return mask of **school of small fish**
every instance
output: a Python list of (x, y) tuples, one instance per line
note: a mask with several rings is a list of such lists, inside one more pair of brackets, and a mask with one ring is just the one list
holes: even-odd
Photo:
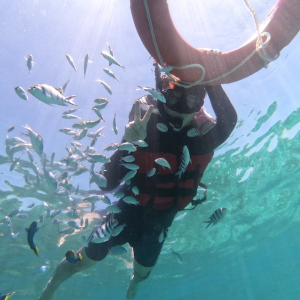
[[(108, 98), (100, 97), (93, 101), (97, 104), (92, 108), (97, 116), (97, 120), (80, 121), (73, 124), (71, 128), (62, 128), (58, 131), (71, 137), (71, 143), (72, 147), (66, 146), (67, 155), (56, 162), (54, 151), (50, 157), (44, 152), (44, 140), (38, 132), (27, 124), (22, 127), (26, 130), (23, 134), (27, 140), (16, 137), (7, 137), (5, 143), (7, 157), (3, 158), (10, 167), (11, 172), (16, 171), (24, 174), (25, 187), (29, 189), (35, 188), (58, 199), (59, 208), (53, 203), (48, 203), (44, 201), (41, 205), (44, 212), (35, 217), (39, 220), (26, 225), (27, 242), (29, 247), (38, 257), (40, 254), (38, 246), (43, 244), (43, 234), (39, 233), (47, 222), (57, 230), (58, 239), (61, 234), (65, 236), (76, 234), (80, 237), (81, 244), (87, 247), (89, 242), (96, 243), (102, 243), (121, 233), (126, 224), (119, 224), (113, 215), (121, 212), (120, 208), (112, 202), (106, 194), (94, 194), (79, 190), (79, 185), (75, 188), (72, 181), (76, 177), (87, 172), (90, 173), (90, 185), (94, 183), (100, 187), (107, 187), (107, 182), (105, 175), (104, 163), (110, 163), (110, 158), (104, 154), (98, 153), (97, 149), (93, 147), (101, 136), (106, 125), (92, 132), (92, 128), (98, 126), (101, 122), (105, 122), (102, 112), (109, 103)], [(75, 95), (64, 97), (69, 80), (61, 87), (57, 88), (47, 84), (36, 84), (28, 88), (28, 92), (36, 98), (47, 105), (76, 106), (74, 101)], [(122, 166), (129, 170), (121, 180), (129, 184), (131, 179), (137, 174), (139, 167), (135, 162), (135, 158), (131, 153), (135, 152), (139, 147), (148, 147), (147, 143), (142, 140), (131, 142), (113, 143), (103, 148), (104, 151), (111, 151), (122, 150), (127, 152), (120, 162)], [(89, 203), (92, 212), (96, 211), (95, 203), (99, 201), (106, 205), (104, 213), (111, 212), (109, 221), (103, 222), (99, 215), (99, 225), (94, 226), (92, 233), (83, 234), (89, 227), (89, 218), (84, 219), (84, 212), (78, 204), (83, 203)], [(31, 215), (30, 211), (26, 213), (16, 209), (7, 213), (3, 220), (5, 234), (0, 233), (0, 237), (9, 236), (13, 239), (17, 239), (22, 232), (13, 233), (13, 218), (24, 218), (24, 222)], [(140, 195), (138, 186), (132, 186), (132, 195), (127, 196), (122, 192), (117, 192), (113, 195), (131, 205), (139, 205), (139, 201), (134, 197)], [(173, 174), (170, 164), (164, 157), (154, 159), (152, 168), (148, 170), (147, 177), (153, 177), (158, 171), (157, 165), (169, 169)], [(183, 146), (182, 160), (176, 174), (180, 178), (185, 171), (190, 161), (190, 156), (188, 148)], [(226, 208), (219, 208), (209, 219), (207, 227), (212, 224), (216, 224), (224, 218), (226, 212)], [(110, 46), (108, 44), (109, 52), (101, 51), (102, 56), (108, 61), (109, 65), (115, 65), (125, 69), (116, 59)], [(72, 113), (78, 112), (79, 108), (72, 108), (63, 112), (62, 118), (69, 119), (82, 119)], [(66, 260), (71, 263), (75, 263), (83, 258), (71, 250), (66, 253)], [(139, 88), (151, 93), (157, 99), (165, 103), (165, 98), (160, 92), (152, 88), (141, 87)], [(22, 99), (28, 101), (28, 96), (24, 88), (17, 86), (14, 91)], [(124, 247), (119, 246), (111, 248), (110, 253), (114, 255), (121, 255), (127, 251)], [(33, 274), (42, 274), (48, 271), (50, 266), (46, 264), (39, 267)], [(28, 70), (32, 73), (33, 61), (32, 55), (28, 55), (26, 62)], [(66, 53), (66, 59), (76, 73), (77, 71), (74, 60), (70, 55)], [(104, 80), (96, 79), (111, 96), (112, 90)], [(84, 78), (86, 78), (89, 60), (89, 56), (87, 53), (84, 60)], [(167, 235), (167, 229), (163, 229), (158, 238), (160, 242), (164, 241)], [(119, 81), (115, 74), (109, 69), (103, 69), (107, 75)], [(115, 113), (113, 121), (112, 129), (117, 136), (118, 132)], [(182, 259), (180, 255), (172, 250), (177, 261), (182, 264)], [(99, 172), (93, 170), (97, 164), (102, 164)], [(26, 207), (31, 209), (40, 204), (33, 203)], [(12, 132), (16, 126), (10, 126), (6, 132)], [(8, 181), (3, 181), (14, 190), (14, 186)], [(165, 133), (165, 129), (161, 126), (157, 128)], [(26, 151), (28, 160), (23, 156)], [(14, 157), (17, 152), (20, 156)], [(85, 237), (90, 235), (89, 240)], [(0, 299), (4, 296), (0, 294)]]

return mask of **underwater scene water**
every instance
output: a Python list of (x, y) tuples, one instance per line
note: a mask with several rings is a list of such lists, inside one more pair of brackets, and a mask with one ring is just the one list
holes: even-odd
[[(137, 86), (155, 87), (154, 69), (151, 58), (138, 36), (131, 15), (129, 1), (113, 0), (13, 1), (3, 0), (0, 5), (1, 58), (0, 73), (1, 106), (0, 119), (0, 294), (16, 292), (11, 299), (36, 300), (67, 251), (79, 249), (83, 244), (81, 233), (87, 238), (103, 214), (106, 204), (101, 201), (96, 202), (95, 207), (81, 198), (100, 191), (95, 183), (89, 184), (91, 163), (85, 160), (88, 151), (110, 156), (114, 153), (102, 150), (112, 143), (121, 143), (133, 101), (148, 93)], [(146, 281), (141, 283), (135, 299), (184, 299), (191, 298), (211, 300), (218, 299), (298, 299), (300, 291), (299, 232), (300, 226), (299, 186), (300, 138), (300, 108), (299, 62), (300, 36), (281, 51), (281, 56), (267, 67), (244, 80), (222, 85), (238, 114), (238, 125), (225, 143), (218, 148), (201, 181), (208, 185), (207, 200), (192, 211), (179, 212), (170, 229), (157, 264)], [(255, 25), (251, 14), (242, 1), (190, 1), (170, 0), (169, 4), (174, 22), (185, 39), (195, 47), (220, 49), (224, 52), (238, 48), (255, 35)], [(61, 285), (54, 299), (124, 299), (133, 268), (133, 259), (130, 245), (125, 245), (126, 253), (115, 255), (111, 254), (93, 267), (75, 275)], [(70, 177), (70, 183), (62, 183), (57, 192), (46, 179), (43, 166), (61, 180), (61, 174), (67, 170), (70, 176), (78, 168), (76, 162), (66, 160), (74, 139), (60, 130), (80, 121), (94, 121), (100, 119), (93, 109), (95, 98), (108, 97), (110, 103), (101, 111), (104, 120), (87, 132), (92, 133), (105, 126), (90, 149), (93, 136), (77, 140), (84, 145), (77, 150), (78, 163), (86, 167), (80, 175)], [(39, 83), (53, 86), (57, 88), (65, 86), (65, 97), (76, 95), (73, 99), (77, 106), (46, 105), (28, 93), (28, 100), (21, 99), (14, 90), (18, 85), (26, 90)], [(11, 138), (18, 137), (31, 144), (30, 136), (26, 135), (26, 124), (42, 136), (45, 156), (41, 158), (31, 146), (26, 146), (11, 152), (12, 146), (19, 144)], [(83, 220), (89, 219), (87, 228), (69, 233), (61, 232), (70, 220), (67, 212), (74, 206)], [(255, 9), (259, 22), (263, 20), (276, 1), (252, 0), (251, 5)], [(37, 220), (39, 229), (34, 239), (39, 251), (39, 257), (29, 248), (25, 229)], [(207, 219), (220, 207), (227, 208), (227, 214), (221, 222), (205, 229)], [(108, 42), (115, 57), (126, 70), (114, 64), (110, 66), (100, 51), (109, 52)], [(52, 222), (54, 218), (48, 217), (46, 203), (50, 206), (51, 213), (58, 209), (63, 210), (57, 217), (62, 221), (59, 225)], [(72, 113), (82, 119), (62, 119), (63, 111), (79, 108)], [(26, 65), (27, 55), (32, 55), (33, 63), (30, 73)], [(103, 68), (110, 68), (119, 80), (114, 79), (103, 72)], [(77, 73), (69, 64), (65, 54), (70, 55), (75, 62)], [(207, 97), (204, 104), (208, 112), (215, 116)], [(100, 83), (96, 79), (104, 81), (110, 86), (112, 94)], [(112, 193), (107, 193), (112, 203), (118, 199)], [(51, 267), (45, 272), (36, 271), (42, 266)], [(12, 226), (7, 226), (5, 216), (10, 216)], [(172, 254), (172, 250), (180, 255), (182, 263)], [(33, 155), (33, 165), (27, 152), (28, 147)], [(97, 163), (94, 170), (99, 172), (103, 164)], [(84, 73), (85, 58), (88, 53), (88, 62)], [(12, 156), (19, 161), (13, 166)], [(199, 188), (199, 196), (203, 196), (203, 190)]]

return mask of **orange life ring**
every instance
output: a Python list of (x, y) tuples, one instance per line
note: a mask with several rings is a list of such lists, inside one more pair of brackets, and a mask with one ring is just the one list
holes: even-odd
[[(257, 39), (256, 38), (239, 48), (235, 50), (225, 53), (214, 53), (213, 50), (205, 49), (196, 49), (185, 41), (176, 29), (173, 23), (168, 7), (167, 0), (147, 0), (148, 5), (155, 36), (159, 51), (163, 60), (167, 65), (176, 66), (183, 66), (193, 64), (201, 64), (205, 69), (205, 76), (202, 82), (207, 82), (224, 75), (234, 69), (255, 51)], [(300, 30), (300, 0), (279, 0), (270, 12), (264, 22), (265, 26), (263, 31), (270, 33), (271, 38), (265, 50), (265, 57), (274, 59), (284, 47), (288, 45)], [(159, 62), (159, 58), (156, 52), (151, 33), (143, 0), (131, 0), (131, 10), (134, 22), (138, 33), (144, 45), (153, 58)], [(235, 71), (215, 81), (207, 83), (213, 85), (234, 82), (250, 76), (265, 66), (265, 62), (257, 52)], [(201, 69), (193, 67), (188, 69), (175, 69), (170, 72), (182, 80), (192, 82), (198, 81), (202, 74)]]

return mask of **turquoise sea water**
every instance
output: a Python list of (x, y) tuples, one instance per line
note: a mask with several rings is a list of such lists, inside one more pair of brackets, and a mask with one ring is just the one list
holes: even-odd
[[(41, 254), (39, 258), (28, 248), (25, 229), (44, 212), (43, 201), (49, 202), (52, 210), (71, 206), (66, 197), (54, 197), (45, 180), (37, 185), (25, 151), (20, 163), (13, 172), (8, 171), (11, 164), (5, 152), (5, 138), (16, 136), (29, 140), (20, 135), (27, 123), (43, 136), (47, 159), (55, 152), (55, 162), (66, 156), (71, 137), (63, 134), (58, 129), (71, 126), (76, 120), (61, 119), (62, 112), (71, 107), (48, 106), (29, 95), (28, 102), (18, 98), (13, 89), (17, 86), (28, 88), (34, 84), (45, 83), (59, 87), (70, 79), (66, 94), (77, 96), (75, 101), (80, 109), (76, 114), (86, 120), (96, 120), (93, 100), (98, 97), (108, 97), (111, 101), (103, 113), (106, 127), (95, 145), (99, 152), (111, 142), (120, 142), (132, 103), (145, 93), (136, 90), (137, 85), (154, 86), (152, 61), (140, 41), (133, 24), (128, 1), (53, 1), (49, 2), (36, 0), (29, 3), (25, 1), (3, 1), (0, 5), (2, 42), (0, 48), (2, 60), (0, 67), (1, 108), (0, 115), (0, 208), (0, 293), (18, 292), (12, 299), (37, 299), (57, 265), (69, 249), (78, 249), (81, 245), (80, 232), (65, 236), (57, 235), (57, 227), (48, 219), (39, 224), (40, 230), (34, 238)], [(300, 41), (298, 36), (282, 52), (280, 58), (265, 69), (242, 81), (223, 86), (239, 114), (239, 122), (229, 139), (218, 149), (202, 180), (208, 185), (208, 201), (193, 211), (180, 213), (170, 230), (161, 255), (149, 279), (141, 284), (136, 299), (184, 299), (191, 298), (211, 300), (216, 299), (299, 299), (299, 246), (298, 236), (300, 212), (299, 207), (299, 122), (300, 118), (299, 101), (300, 96), (299, 75), (300, 65), (298, 57)], [(234, 49), (248, 40), (255, 31), (251, 16), (242, 3), (228, 2), (225, 6), (219, 0), (184, 3), (182, 14), (177, 8), (180, 1), (169, 1), (176, 25), (187, 40), (197, 47), (217, 48), (227, 51)], [(60, 287), (55, 299), (125, 299), (126, 290), (132, 271), (131, 249), (127, 247), (128, 253), (121, 257), (109, 256), (94, 267), (74, 276)], [(126, 67), (126, 72), (116, 66), (110, 67), (120, 80), (116, 82), (101, 70), (109, 66), (99, 52), (108, 50), (106, 42), (110, 44), (118, 60)], [(8, 236), (2, 223), (5, 216), (18, 208), (29, 214), (28, 218), (12, 218), (13, 232), (24, 232), (14, 240)], [(229, 211), (222, 222), (205, 230), (204, 222), (218, 207), (226, 207)], [(85, 173), (71, 180), (75, 190), (78, 182), (82, 196), (97, 186), (93, 184), (89, 187), (89, 175)], [(87, 236), (97, 221), (97, 214), (90, 212), (90, 205), (79, 204), (81, 215), (90, 220), (90, 227), (83, 232)], [(252, 1), (261, 21), (275, 2)], [(104, 79), (113, 89), (112, 97), (94, 79)], [(47, 262), (50, 266), (48, 273), (32, 275), (34, 271)], [(78, 69), (76, 74), (65, 59), (66, 52), (72, 56)], [(31, 74), (27, 70), (25, 57), (33, 54), (34, 65)], [(90, 60), (85, 80), (83, 74), (83, 59), (88, 52)], [(112, 131), (113, 118), (116, 113), (119, 132), (117, 136)], [(179, 264), (171, 253), (170, 247), (182, 256), (183, 264)], [(25, 184), (23, 174), (27, 174), (35, 182), (31, 185)], [(81, 196), (73, 193), (71, 197), (80, 202)], [(207, 98), (204, 106), (213, 114)], [(13, 125), (17, 128), (8, 134), (7, 129)], [(39, 158), (35, 154), (35, 159), (42, 173)], [(83, 143), (87, 146), (91, 139), (83, 139)], [(218, 13), (219, 18), (213, 22), (213, 16)], [(97, 204), (97, 208), (105, 208), (103, 204)], [(67, 222), (67, 217), (62, 214), (62, 219)], [(32, 209), (26, 207), (34, 202)]]

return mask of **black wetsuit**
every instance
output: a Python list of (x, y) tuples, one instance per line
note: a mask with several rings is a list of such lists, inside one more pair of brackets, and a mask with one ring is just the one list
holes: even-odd
[[(126, 224), (126, 226), (120, 234), (103, 243), (89, 243), (89, 245), (85, 250), (88, 257), (93, 260), (100, 261), (107, 255), (111, 247), (128, 243), (133, 247), (135, 259), (138, 263), (146, 267), (151, 267), (155, 265), (163, 245), (163, 241), (159, 241), (159, 236), (162, 231), (170, 227), (175, 216), (179, 210), (176, 205), (164, 210), (154, 209), (151, 205), (143, 206), (128, 205), (121, 198), (116, 205), (122, 210), (119, 214), (114, 214), (114, 218), (118, 220), (119, 224)], [(184, 144), (189, 144), (190, 155), (199, 155), (211, 153), (227, 139), (235, 127), (237, 120), (237, 113), (220, 85), (214, 87), (206, 87), (213, 108), (217, 118), (217, 124), (204, 135), (195, 139), (191, 139), (187, 137), (187, 132), (194, 126), (193, 122), (178, 132), (174, 131), (172, 127), (168, 124), (168, 133), (163, 133), (159, 132), (156, 127), (157, 123), (164, 121), (158, 111), (155, 108), (147, 125), (147, 136), (145, 140), (148, 144), (148, 148), (138, 148), (145, 151), (159, 153), (174, 153), (180, 158)], [(122, 179), (129, 170), (120, 165), (120, 159), (128, 155), (127, 151), (118, 150), (111, 156), (111, 162), (105, 165), (106, 170), (104, 174), (107, 179), (108, 184), (105, 190), (109, 191), (117, 187)], [(140, 98), (141, 103), (142, 116), (146, 111), (150, 104), (154, 104), (157, 108), (156, 101), (151, 95)], [(134, 105), (129, 116), (129, 121), (133, 121), (135, 108)], [(132, 186), (125, 186), (123, 190), (127, 196)], [(111, 216), (109, 213), (103, 222), (107, 222)], [(122, 142), (126, 142), (123, 138)]]

